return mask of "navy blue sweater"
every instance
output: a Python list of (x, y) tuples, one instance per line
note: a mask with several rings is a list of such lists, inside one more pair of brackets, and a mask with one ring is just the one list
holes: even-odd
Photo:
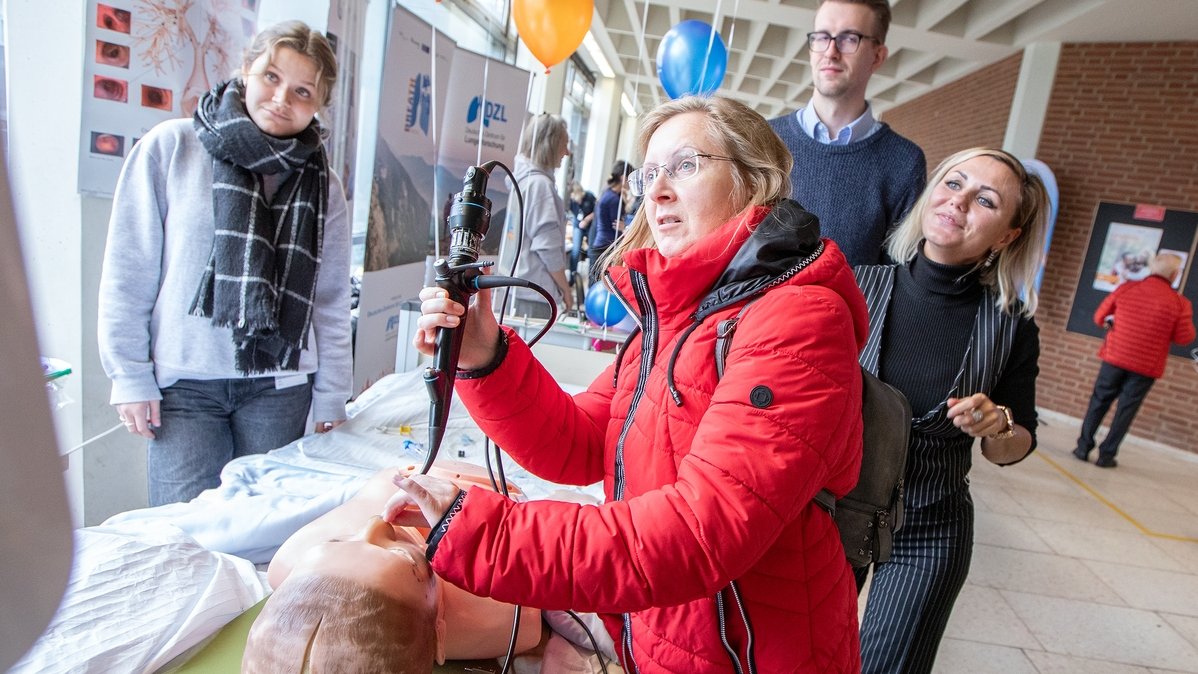
[(817, 142), (801, 128), (794, 111), (770, 121), (771, 126), (791, 151), (794, 161), (791, 177), (794, 199), (820, 219), (821, 235), (836, 241), (851, 265), (883, 263), (887, 261), (882, 250), (886, 235), (908, 212), (925, 186), (927, 169), (925, 157), (919, 146), (895, 132), (886, 125), (865, 139), (844, 145), (829, 145)]

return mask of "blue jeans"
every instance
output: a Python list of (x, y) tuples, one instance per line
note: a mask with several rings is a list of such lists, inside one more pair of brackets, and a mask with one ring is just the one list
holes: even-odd
[(1077, 450), (1087, 454), (1094, 448), (1094, 436), (1112, 403), (1118, 398), (1117, 406), (1107, 435), (1099, 447), (1100, 458), (1108, 460), (1115, 457), (1120, 444), (1127, 433), (1144, 399), (1156, 380), (1103, 362), (1096, 379), (1092, 395), (1077, 443)]
[(161, 427), (153, 429), (156, 437), (148, 443), (147, 458), (149, 501), (151, 506), (190, 500), (206, 489), (218, 486), (221, 470), (233, 458), (251, 454), (259, 454), (285, 445), (304, 435), (312, 394), (311, 377), (306, 383), (277, 390), (274, 376), (244, 379), (210, 380), (181, 380), (162, 390)]
[(583, 242), (589, 240), (590, 232), (590, 228), (582, 229), (575, 225), (573, 230), (572, 245), (572, 249), (569, 256), (569, 270), (572, 276), (577, 273), (578, 266), (582, 258), (583, 252)]

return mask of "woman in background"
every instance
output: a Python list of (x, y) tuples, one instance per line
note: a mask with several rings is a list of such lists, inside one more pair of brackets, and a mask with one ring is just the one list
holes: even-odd
[[(565, 248), (565, 209), (555, 183), (555, 172), (562, 159), (569, 154), (569, 137), (565, 121), (557, 115), (542, 113), (531, 118), (525, 126), (513, 172), (523, 199), (523, 230), (519, 229), (515, 219), (520, 213), (513, 208), (508, 209), (507, 236), (522, 232), (519, 256), (514, 275), (537, 285), (546, 290), (565, 311), (573, 309), (573, 297), (566, 277), (567, 255)], [(551, 308), (540, 294), (528, 289), (514, 289), (512, 313), (516, 316), (548, 319), (553, 315)], [(505, 254), (508, 260), (516, 253), (509, 249)], [(514, 194), (510, 203), (516, 205)]]
[[(930, 672), (954, 602), (970, 570), (974, 515), (968, 480), (976, 440), (985, 459), (1001, 466), (1021, 461), (1034, 448), (1036, 427), (1035, 390), (1039, 350), (1034, 279), (1040, 267), (1049, 203), (1043, 184), (1014, 157), (1000, 150), (976, 148), (951, 155), (937, 168), (922, 195), (887, 242), (887, 254), (901, 264), (856, 267), (871, 315), (871, 335), (860, 362), (909, 399), (914, 415), (906, 465), (904, 522), (894, 535), (890, 560), (874, 566), (862, 627), (862, 670), (865, 674)], [(857, 570), (859, 588), (865, 583), (868, 568)]]
[(99, 292), (98, 338), (102, 365), (113, 384), (111, 400), (128, 431), (148, 439), (149, 505), (186, 501), (219, 483), (220, 470), (230, 459), (283, 446), (304, 434), (310, 407), (317, 433), (342, 423), (351, 389), (349, 269), (349, 219), (339, 180), (330, 172), (322, 144), (324, 130), (314, 116), (328, 103), (338, 74), (335, 56), (324, 36), (296, 20), (262, 30), (245, 52), (239, 74), (205, 94), (193, 119), (172, 119), (153, 128), (130, 152), (116, 189)]
[(598, 281), (600, 268), (603, 264), (602, 256), (607, 249), (612, 246), (622, 233), (625, 225), (624, 216), (625, 210), (622, 196), (627, 179), (632, 167), (625, 160), (618, 160), (613, 164), (605, 189), (600, 196), (596, 207), (595, 222), (591, 236), (589, 252), (589, 281), (592, 285)]
[(578, 266), (584, 255), (588, 255), (589, 246), (584, 248), (589, 239), (597, 201), (595, 195), (581, 186), (577, 181), (571, 184), (570, 203), (570, 219), (573, 226), (572, 239), (572, 246), (569, 263), (569, 273), (568, 280), (572, 286), (578, 284), (577, 274)]

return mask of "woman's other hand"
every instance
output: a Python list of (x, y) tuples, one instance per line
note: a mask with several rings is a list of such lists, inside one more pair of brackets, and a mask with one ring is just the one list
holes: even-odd
[[(947, 416), (962, 431), (975, 438), (982, 438), (981, 447), (982, 456), (996, 465), (1008, 465), (1017, 462), (1026, 457), (1031, 449), (1033, 440), (1030, 432), (1022, 426), (1012, 423), (1009, 427), (1007, 416), (986, 394), (977, 393), (965, 398), (950, 398), (946, 401), (949, 405)], [(1013, 431), (1009, 436), (1006, 431)]]
[(150, 439), (155, 439), (152, 429), (160, 426), (160, 401), (156, 400), (117, 404), (116, 406), (119, 418), (128, 432)]
[[(499, 327), (492, 310), (490, 289), (475, 293), (463, 338), (458, 363), (459, 368), (469, 370), (482, 368), (491, 363), (495, 356), (498, 340)], [(437, 287), (430, 287), (420, 290), (422, 316), (417, 320), (417, 329), (412, 343), (420, 353), (431, 356), (435, 353), (437, 328), (450, 328), (458, 328), (467, 310), (462, 304), (451, 300), (444, 289)]]
[(1007, 430), (1007, 422), (1006, 417), (996, 404), (983, 393), (979, 393), (963, 398), (949, 398), (947, 402), (949, 406), (946, 417), (965, 433), (973, 437), (984, 437), (996, 434)]
[(398, 474), (394, 481), (399, 490), (383, 505), (382, 517), (389, 523), (401, 526), (429, 527), (438, 522), (453, 504), (461, 490), (456, 484), (449, 480), (428, 475), (409, 475)]

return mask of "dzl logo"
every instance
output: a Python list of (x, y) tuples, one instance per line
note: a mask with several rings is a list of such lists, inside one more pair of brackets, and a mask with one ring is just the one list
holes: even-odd
[(471, 101), (468, 109), (467, 118), (467, 124), (476, 122), (479, 118), (480, 107), (483, 112), (482, 118), (483, 122), (483, 126), (489, 127), (492, 121), (502, 122), (506, 123), (507, 121), (504, 104), (496, 103), (492, 101), (486, 101), (476, 95)]

